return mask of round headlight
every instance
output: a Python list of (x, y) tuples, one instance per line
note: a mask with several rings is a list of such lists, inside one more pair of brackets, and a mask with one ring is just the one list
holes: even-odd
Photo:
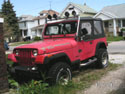
[(15, 54), (18, 55), (19, 55), (19, 50), (15, 50)]
[(33, 55), (36, 56), (38, 55), (38, 51), (37, 50), (33, 50)]

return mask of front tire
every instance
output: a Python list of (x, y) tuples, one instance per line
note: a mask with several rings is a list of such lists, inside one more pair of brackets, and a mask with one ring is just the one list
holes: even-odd
[(100, 68), (106, 68), (108, 66), (109, 62), (108, 57), (108, 53), (106, 49), (100, 49), (98, 50), (97, 59), (97, 67)]
[(48, 73), (49, 83), (51, 85), (57, 84), (66, 85), (72, 78), (72, 74), (70, 66), (68, 64), (61, 62), (57, 62), (56, 64), (51, 67)]

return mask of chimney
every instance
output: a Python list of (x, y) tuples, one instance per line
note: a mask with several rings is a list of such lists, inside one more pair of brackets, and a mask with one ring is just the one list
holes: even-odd
[(84, 3), (84, 6), (86, 6), (86, 3)]

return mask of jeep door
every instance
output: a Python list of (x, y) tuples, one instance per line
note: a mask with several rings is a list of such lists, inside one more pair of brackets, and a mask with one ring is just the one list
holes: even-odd
[[(80, 34), (80, 38), (81, 38), (79, 42), (78, 43), (79, 49), (78, 49), (80, 56), (80, 60), (84, 60), (93, 56), (94, 56), (95, 51), (94, 47), (95, 48), (94, 40), (93, 35), (93, 31), (92, 33), (93, 29), (93, 21), (81, 21), (80, 24), (80, 31), (79, 29)], [(86, 29), (87, 30), (87, 34), (82, 36), (81, 37), (81, 33), (82, 29)]]

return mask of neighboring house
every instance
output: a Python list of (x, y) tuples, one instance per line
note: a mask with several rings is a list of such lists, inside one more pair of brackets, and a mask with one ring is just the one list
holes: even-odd
[(65, 15), (65, 12), (69, 12), (71, 17), (73, 15), (71, 15), (73, 10), (76, 11), (76, 14), (81, 16), (82, 17), (93, 17), (97, 12), (93, 9), (86, 5), (86, 3), (82, 5), (81, 4), (69, 3), (66, 7), (62, 12), (60, 15), (62, 17), (66, 16)]
[(32, 20), (34, 20), (34, 27), (30, 30), (32, 30), (32, 35), (34, 39), (35, 36), (42, 37), (42, 33), (44, 26), (44, 25), (46, 21), (47, 16), (49, 15), (53, 16), (53, 14), (59, 15), (59, 13), (53, 10), (44, 10), (39, 13), (41, 15), (37, 17), (36, 17)]
[(30, 37), (32, 40), (32, 35), (31, 28), (34, 27), (34, 19), (33, 21), (34, 17), (35, 16), (27, 15), (23, 15), (18, 18), (19, 20), (19, 27), (22, 37), (23, 38)]
[(43, 17), (37, 16), (39, 17), (36, 17), (32, 20), (34, 21), (34, 25), (31, 29), (32, 33), (32, 36), (33, 38), (37, 36), (40, 37), (42, 37), (42, 31), (44, 27), (45, 21), (45, 17)]
[(121, 30), (121, 28), (125, 28), (125, 11), (124, 13), (125, 9), (125, 4), (120, 4), (116, 5), (110, 6), (105, 7), (93, 17), (97, 18), (101, 18), (103, 20), (105, 29), (105, 32), (113, 32), (113, 35), (116, 36), (117, 36), (117, 35)]

